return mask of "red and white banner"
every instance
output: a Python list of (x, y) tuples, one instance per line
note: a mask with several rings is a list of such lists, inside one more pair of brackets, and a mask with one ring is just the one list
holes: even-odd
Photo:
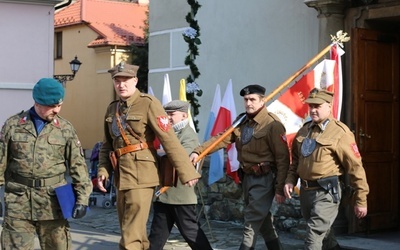
[(333, 111), (333, 115), (336, 119), (340, 118), (341, 105), (342, 99), (342, 90), (341, 75), (338, 74), (341, 72), (340, 56), (344, 54), (344, 51), (336, 45), (333, 45), (331, 52), (334, 56), (334, 60), (325, 59), (313, 68), (314, 69), (305, 75), (277, 99), (268, 106), (268, 110), (276, 114), (281, 120), (285, 126), (287, 135), (288, 143), (290, 147), (296, 133), (303, 125), (309, 116), (308, 111), (308, 106), (304, 102), (313, 88), (327, 89), (328, 90), (334, 92)]
[[(233, 122), (236, 118), (236, 111), (233, 93), (232, 84), (232, 80), (229, 80), (226, 90), (224, 94), (218, 114), (216, 118), (215, 123), (211, 132), (212, 137), (213, 136), (223, 131), (231, 126)], [(227, 146), (228, 161), (226, 165), (226, 169), (227, 175), (231, 177), (237, 183), (239, 183), (239, 179), (237, 173), (239, 167), (239, 163), (237, 159), (237, 151), (234, 143)]]

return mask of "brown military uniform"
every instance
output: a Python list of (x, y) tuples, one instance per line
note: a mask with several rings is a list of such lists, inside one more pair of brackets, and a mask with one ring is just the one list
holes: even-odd
[[(177, 169), (180, 181), (184, 183), (200, 177), (192, 165), (186, 152), (175, 135), (174, 131), (170, 127), (168, 119), (164, 110), (160, 102), (151, 95), (143, 94), (136, 90), (132, 96), (124, 103), (121, 102), (120, 115), (130, 126), (136, 135), (132, 135), (126, 128), (125, 133), (131, 144), (136, 145), (140, 144), (140, 140), (148, 144), (149, 148), (144, 149), (122, 155), (119, 159), (118, 169), (115, 175), (115, 183), (117, 187), (117, 205), (122, 235), (120, 244), (120, 248), (125, 249), (147, 249), (149, 244), (147, 238), (146, 225), (150, 209), (152, 197), (155, 186), (159, 185), (159, 179), (157, 167), (157, 154), (155, 149), (151, 146), (156, 136), (157, 136), (173, 165)], [(110, 104), (106, 111), (104, 124), (105, 134), (102, 147), (100, 151), (99, 162), (98, 176), (103, 175), (108, 178), (112, 172), (112, 167), (108, 157), (109, 152), (126, 147), (123, 137), (114, 132), (119, 129), (115, 127), (115, 114), (118, 101)]]
[(63, 175), (67, 172), (72, 179), (77, 196), (77, 204), (88, 205), (89, 196), (92, 191), (92, 187), (80, 142), (72, 125), (66, 120), (57, 115), (51, 123), (47, 123), (38, 136), (28, 110), (8, 119), (3, 126), (0, 136), (0, 185), (5, 184), (5, 192), (6, 206), (2, 237), (3, 249), (27, 249), (33, 245), (35, 234), (38, 232), (42, 249), (57, 249), (61, 246), (65, 249), (69, 249), (71, 242), (68, 221), (64, 219), (55, 193), (54, 188), (67, 183)]
[[(367, 207), (367, 196), (369, 189), (366, 179), (366, 175), (362, 163), (361, 157), (357, 147), (353, 133), (348, 128), (346, 125), (330, 116), (329, 122), (323, 132), (321, 124), (315, 125), (310, 122), (305, 124), (298, 132), (292, 146), (292, 163), (288, 173), (286, 183), (291, 183), (295, 186), (298, 177), (304, 180), (312, 181), (331, 176), (340, 176), (345, 173), (349, 175), (350, 179), (350, 183), (356, 190), (355, 195), (355, 205), (363, 207)], [(302, 142), (307, 135), (310, 128), (312, 133), (317, 133), (316, 140), (317, 144), (315, 149), (311, 155), (307, 157), (303, 157), (300, 150)]]
[[(268, 241), (278, 238), (273, 226), (269, 212), (275, 193), (283, 195), (283, 187), (290, 161), (289, 152), (286, 140), (285, 128), (276, 115), (268, 112), (264, 107), (254, 118), (248, 118), (234, 129), (233, 133), (220, 142), (212, 151), (213, 152), (225, 147), (229, 144), (235, 143), (238, 153), (238, 159), (241, 168), (245, 174), (242, 183), (246, 207), (244, 211), (245, 222), (244, 237), (243, 243), (247, 246), (254, 246), (257, 232), (261, 232), (265, 240)], [(267, 174), (257, 175), (254, 172), (254, 167), (261, 163), (274, 165), (274, 173), (268, 172)], [(222, 132), (196, 148), (194, 152), (198, 154), (202, 152), (221, 136)], [(245, 144), (242, 140), (242, 131), (249, 131), (248, 128), (253, 129), (249, 134)]]
[[(340, 202), (335, 202), (332, 195), (318, 185), (311, 185), (314, 187), (305, 187), (311, 184), (316, 184), (318, 180), (323, 180), (328, 177), (337, 176), (341, 176), (346, 173), (350, 178), (350, 183), (355, 189), (355, 205), (362, 207), (367, 207), (367, 196), (369, 189), (366, 179), (366, 175), (362, 165), (361, 157), (357, 147), (353, 133), (348, 128), (346, 125), (330, 116), (329, 118), (319, 124), (315, 124), (311, 122), (305, 124), (298, 132), (293, 142), (292, 151), (292, 163), (289, 170), (286, 182), (296, 185), (299, 176), (304, 184), (301, 188), (300, 197), (301, 208), (303, 217), (306, 219), (308, 227), (305, 241), (306, 249), (322, 249), (322, 239), (325, 238), (333, 241), (329, 247), (333, 247), (337, 243), (334, 239), (333, 233), (330, 229), (338, 213), (339, 206)], [(301, 149), (302, 145), (307, 137), (316, 140), (316, 145), (314, 151), (309, 150), (310, 155), (304, 157), (305, 151)], [(341, 194), (341, 186), (339, 185), (338, 189), (339, 197)]]

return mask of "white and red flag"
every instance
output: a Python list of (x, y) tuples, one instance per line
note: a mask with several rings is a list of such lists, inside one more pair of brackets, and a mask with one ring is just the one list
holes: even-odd
[[(224, 174), (224, 150), (220, 149), (210, 155), (210, 163), (209, 172), (208, 185), (212, 184), (223, 178)], [(204, 141), (206, 141), (210, 138), (213, 127), (216, 122), (216, 118), (218, 113), (221, 106), (221, 96), (220, 85), (217, 83), (213, 101), (204, 136)]]
[(331, 51), (336, 59), (332, 60), (326, 59), (321, 62), (317, 65), (308, 73), (287, 90), (276, 100), (268, 106), (268, 110), (276, 114), (281, 120), (285, 126), (287, 135), (288, 145), (291, 146), (291, 144), (297, 131), (301, 128), (308, 117), (308, 106), (304, 102), (313, 88), (325, 89), (334, 92), (333, 111), (333, 116), (337, 119), (339, 119), (341, 110), (342, 92), (341, 76), (339, 74), (341, 71), (340, 56), (345, 53), (341, 48), (336, 45), (333, 45)]
[[(213, 136), (223, 131), (231, 126), (233, 122), (236, 118), (236, 111), (233, 93), (232, 84), (232, 80), (229, 80), (226, 90), (224, 94), (218, 114), (213, 128), (210, 134)], [(226, 165), (226, 169), (227, 175), (231, 177), (236, 183), (239, 183), (239, 179), (237, 173), (239, 167), (239, 163), (237, 159), (237, 151), (234, 142), (227, 147), (228, 160)]]

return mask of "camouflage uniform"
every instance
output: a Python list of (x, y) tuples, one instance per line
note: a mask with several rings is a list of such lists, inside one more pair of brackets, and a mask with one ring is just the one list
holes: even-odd
[(72, 125), (66, 120), (56, 115), (52, 122), (47, 123), (38, 136), (29, 111), (25, 111), (11, 117), (5, 122), (0, 135), (0, 185), (5, 185), (5, 215), (1, 237), (2, 249), (33, 249), (35, 233), (39, 236), (40, 244), (42, 249), (70, 249), (71, 239), (68, 221), (64, 219), (55, 193), (54, 188), (66, 184), (64, 174), (68, 173), (71, 178), (76, 194), (77, 204), (88, 205), (88, 200), (92, 187), (80, 142)]

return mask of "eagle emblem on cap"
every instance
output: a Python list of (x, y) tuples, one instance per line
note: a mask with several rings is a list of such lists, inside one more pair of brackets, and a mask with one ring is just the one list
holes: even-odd
[(118, 71), (120, 72), (124, 70), (124, 62), (121, 62), (118, 67)]

